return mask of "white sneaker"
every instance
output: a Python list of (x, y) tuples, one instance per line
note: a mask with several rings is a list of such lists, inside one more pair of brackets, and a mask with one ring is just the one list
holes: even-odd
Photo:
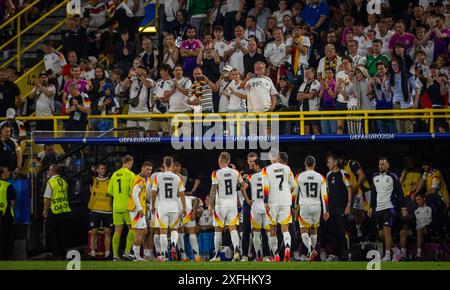
[(231, 261), (236, 261), (236, 262), (240, 261), (240, 255), (237, 251), (234, 255), (233, 260)]
[(327, 255), (325, 251), (321, 251), (320, 256), (320, 260), (322, 261), (326, 261), (327, 259)]
[(382, 260), (381, 258), (381, 262), (389, 262), (394, 261), (390, 258), (392, 257), (390, 256), (385, 255), (383, 258)]
[(303, 253), (300, 257), (300, 261), (303, 262), (307, 261), (307, 259), (305, 255)]
[(336, 255), (330, 254), (327, 259), (326, 261), (329, 262), (336, 261), (340, 260), (339, 259)]
[(392, 256), (392, 262), (396, 262), (400, 261), (401, 257), (401, 253), (400, 249), (396, 248), (393, 248), (392, 251), (393, 255)]
[(267, 256), (263, 258), (263, 262), (270, 262), (270, 260), (271, 262), (270, 257), (267, 257)]
[(241, 260), (241, 262), (248, 262), (249, 260), (247, 256), (243, 256)]
[(209, 260), (212, 262), (220, 262), (221, 261), (220, 257), (216, 256), (211, 259)]
[(139, 256), (140, 257), (135, 257), (134, 261), (133, 259), (134, 262), (139, 261), (147, 261), (145, 259)]

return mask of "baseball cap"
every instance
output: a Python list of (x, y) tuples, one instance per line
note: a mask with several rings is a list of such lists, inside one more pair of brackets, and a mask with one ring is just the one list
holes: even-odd
[(9, 108), (6, 112), (6, 118), (9, 119), (14, 119), (16, 114), (16, 112), (14, 108)]
[(41, 77), (45, 75), (46, 76), (48, 76), (48, 73), (45, 71), (43, 71), (39, 73), (39, 77)]
[(228, 65), (226, 65), (225, 67), (224, 65), (223, 71), (226, 71), (231, 72), (233, 70), (232, 66)]

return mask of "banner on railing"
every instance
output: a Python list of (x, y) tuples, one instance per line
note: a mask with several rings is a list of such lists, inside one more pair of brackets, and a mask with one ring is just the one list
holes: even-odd
[(35, 79), (39, 77), (39, 73), (45, 70), (44, 62), (42, 60), (40, 63), (36, 65), (32, 68), (23, 76), (19, 78), (15, 81), (16, 85), (19, 87), (21, 94), (22, 97), (26, 97), (24, 96), (29, 93), (33, 88)]

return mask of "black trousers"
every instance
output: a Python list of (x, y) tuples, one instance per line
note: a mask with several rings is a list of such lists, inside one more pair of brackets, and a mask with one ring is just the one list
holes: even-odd
[(248, 203), (244, 201), (243, 208), (243, 222), (241, 230), (242, 230), (242, 255), (247, 256), (249, 249), (249, 242), (250, 238), (251, 228), (250, 216), (251, 206), (247, 204)]
[[(14, 244), (14, 236), (13, 219), (12, 217), (4, 216), (0, 213), (0, 260), (10, 260), (13, 258)], [(9, 207), (6, 209), (9, 210)]]
[(65, 260), (66, 256), (65, 230), (66, 221), (68, 213), (55, 214), (49, 213), (46, 223), (47, 235), (48, 246), (52, 252), (54, 259), (59, 260)]
[(330, 217), (327, 222), (328, 230), (329, 230), (330, 238), (332, 246), (332, 254), (336, 255), (341, 259), (347, 247), (345, 237), (345, 226), (346, 216), (344, 215), (344, 211), (343, 207), (338, 209), (330, 209)]

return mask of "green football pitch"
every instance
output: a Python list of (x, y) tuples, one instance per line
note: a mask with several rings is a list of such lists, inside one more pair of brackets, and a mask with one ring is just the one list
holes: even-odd
[[(106, 261), (81, 261), (81, 270), (188, 270), (286, 270), (365, 270), (367, 266), (367, 262), (287, 262), (274, 263), (266, 262), (170, 262), (158, 262), (154, 261), (138, 262), (128, 262), (122, 261), (118, 262)], [(67, 262), (61, 261), (0, 261), (0, 270), (66, 270)], [(381, 270), (450, 270), (450, 262), (398, 262), (396, 263), (381, 263)]]

